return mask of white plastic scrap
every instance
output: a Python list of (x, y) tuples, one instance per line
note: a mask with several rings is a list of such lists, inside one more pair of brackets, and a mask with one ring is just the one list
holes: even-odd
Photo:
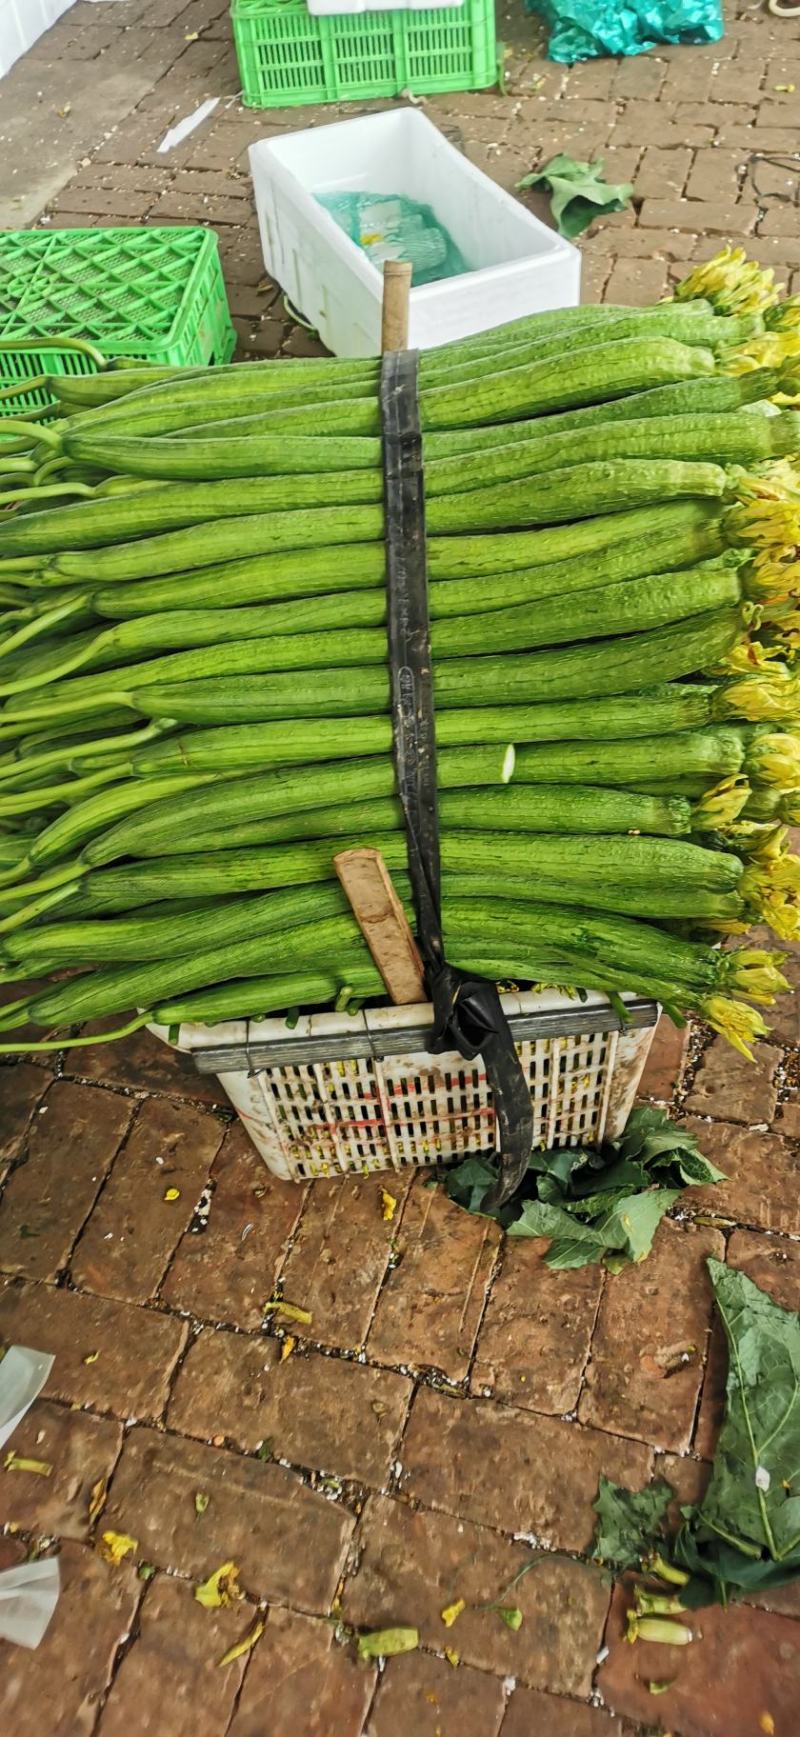
[(52, 1557), (23, 1563), (0, 1573), (0, 1639), (32, 1649), (38, 1647), (53, 1615), (60, 1593), (60, 1572), (58, 1558)]
[[(57, 1559), (49, 1558), (21, 1564), (0, 1573), (0, 1639), (31, 1648), (38, 1647), (53, 1614), (60, 1592), (60, 1572)], [(10, 1346), (0, 1362), (0, 1449), (6, 1443), (42, 1389), (55, 1361), (52, 1355), (21, 1346)]]
[(175, 148), (180, 144), (210, 116), (219, 104), (220, 98), (216, 97), (208, 99), (189, 115), (168, 130), (158, 147), (158, 153), (165, 153)]
[(52, 1355), (20, 1346), (11, 1345), (0, 1363), (0, 1448), (2, 1448), (40, 1392), (53, 1366), (54, 1359)]

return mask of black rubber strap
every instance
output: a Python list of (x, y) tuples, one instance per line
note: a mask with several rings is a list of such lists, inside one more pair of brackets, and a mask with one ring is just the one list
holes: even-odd
[(418, 352), (404, 351), (383, 356), (381, 378), (388, 600), (388, 626), (396, 778), (405, 821), (409, 865), (417, 922), (417, 935), (435, 1018), (432, 1051), (456, 1048), (466, 1059), (483, 1058), (500, 1130), (501, 1177), (493, 1202), (500, 1205), (517, 1188), (528, 1166), (533, 1136), (533, 1120), (530, 1093), (495, 984), (446, 964), (442, 934), (434, 698), (428, 603), (423, 456), (418, 404)]

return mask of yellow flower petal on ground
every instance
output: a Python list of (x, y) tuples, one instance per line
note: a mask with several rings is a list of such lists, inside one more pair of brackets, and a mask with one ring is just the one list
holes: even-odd
[(103, 1558), (114, 1566), (118, 1566), (126, 1557), (138, 1548), (138, 1540), (128, 1535), (111, 1531), (105, 1531), (102, 1535), (99, 1551)]
[(205, 1607), (211, 1609), (231, 1605), (239, 1601), (243, 1595), (238, 1584), (238, 1567), (232, 1560), (223, 1564), (201, 1585), (195, 1588), (194, 1598)]
[(32, 1458), (21, 1457), (10, 1451), (5, 1460), (3, 1468), (7, 1471), (22, 1471), (42, 1476), (51, 1476), (53, 1469), (52, 1463)]
[(102, 1510), (107, 1496), (107, 1480), (101, 1477), (92, 1487), (88, 1511), (88, 1516), (90, 1523), (94, 1521)]
[(259, 1619), (243, 1640), (231, 1646), (219, 1661), (219, 1668), (223, 1667), (228, 1665), (251, 1650), (263, 1633), (265, 1628), (265, 1620)]
[(302, 1324), (309, 1325), (313, 1322), (312, 1312), (298, 1305), (278, 1299), (273, 1299), (264, 1306), (264, 1314), (275, 1313)]
[(441, 1619), (445, 1626), (451, 1628), (457, 1619), (466, 1607), (466, 1602), (463, 1598), (456, 1601), (443, 1609), (440, 1613)]
[(296, 1339), (292, 1336), (286, 1336), (282, 1343), (280, 1358), (281, 1363), (287, 1360), (292, 1354), (296, 1345)]

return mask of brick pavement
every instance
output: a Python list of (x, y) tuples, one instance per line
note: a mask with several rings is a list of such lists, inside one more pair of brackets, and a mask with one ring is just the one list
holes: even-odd
[[(670, 1027), (658, 1034), (645, 1089), (684, 1115), (730, 1179), (693, 1205), (721, 1222), (665, 1224), (649, 1262), (616, 1278), (544, 1268), (542, 1243), (510, 1244), (415, 1181), (399, 1186), (395, 1221), (383, 1221), (378, 1179), (294, 1188), (271, 1179), (207, 1079), (147, 1036), (0, 1070), (0, 1340), (32, 1342), (57, 1353), (48, 1387), (13, 1438), (15, 1451), (52, 1462), (52, 1476), (0, 1469), (0, 1568), (36, 1549), (60, 1549), (65, 1588), (48, 1637), (35, 1655), (0, 1645), (0, 1722), (15, 1737), (90, 1737), (155, 1731), (181, 1737), (636, 1737), (659, 1728), (681, 1737), (789, 1737), (796, 1728), (800, 1600), (795, 1591), (765, 1595), (762, 1606), (704, 1615), (701, 1642), (675, 1662), (621, 1644), (618, 1596), (586, 1559), (598, 1473), (636, 1482), (663, 1472), (685, 1500), (698, 1496), (719, 1422), (724, 1359), (702, 1264), (709, 1250), (745, 1269), (785, 1306), (800, 1307), (798, 1015), (788, 1004), (753, 1069), (699, 1033), (685, 1049)], [(560, 69), (542, 59), (540, 29), (514, 6), (502, 9), (509, 91), (431, 98), (426, 112), (504, 186), (556, 151), (605, 152), (609, 179), (635, 181), (634, 209), (595, 228), (583, 242), (586, 296), (648, 301), (723, 239), (743, 240), (799, 289), (797, 96), (777, 87), (800, 83), (799, 30), (751, 5), (728, 6), (728, 38), (716, 46)], [(224, 0), (126, 0), (125, 6), (77, 4), (0, 86), (0, 220), (8, 226), (200, 221), (217, 227), (242, 354), (306, 353), (315, 346), (264, 277), (245, 169), (252, 138), (331, 118), (328, 110), (252, 113), (240, 108)], [(335, 1616), (358, 1626), (418, 1625), (423, 1649), (376, 1672), (335, 1641)], [(231, 1557), (239, 1563), (245, 1602), (212, 1612), (193, 1599), (193, 1586)], [(225, 99), (210, 122), (167, 159), (155, 150), (166, 127), (210, 94)], [(513, 1634), (488, 1610), (534, 1547), (544, 1559), (515, 1589), (524, 1625)], [(311, 1325), (286, 1324), (263, 1307), (276, 1290), (312, 1312)], [(658, 1351), (681, 1340), (698, 1348), (677, 1374), (658, 1377)], [(136, 1545), (117, 1568), (100, 1554), (103, 1531), (129, 1532)], [(248, 1634), (262, 1605), (267, 1625), (251, 1652), (219, 1669), (224, 1651)], [(654, 1704), (645, 1681), (676, 1675), (676, 1687)], [(450, 1630), (439, 1612), (456, 1597), (469, 1606)], [(207, 1185), (212, 1195), (206, 1229), (194, 1211)]]

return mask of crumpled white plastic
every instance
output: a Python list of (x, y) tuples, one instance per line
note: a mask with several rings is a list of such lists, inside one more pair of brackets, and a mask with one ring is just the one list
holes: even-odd
[[(53, 1615), (60, 1592), (60, 1570), (57, 1558), (47, 1558), (23, 1563), (0, 1573), (0, 1638), (32, 1649), (38, 1646)], [(51, 1354), (25, 1347), (13, 1345), (7, 1349), (0, 1363), (0, 1449), (4, 1446), (42, 1389), (55, 1361)]]
[(3, 1447), (43, 1387), (55, 1360), (53, 1355), (13, 1344), (7, 1350), (0, 1364), (0, 1448)]
[(60, 1593), (60, 1570), (57, 1556), (26, 1562), (0, 1573), (0, 1639), (35, 1650), (40, 1643), (54, 1612)]

